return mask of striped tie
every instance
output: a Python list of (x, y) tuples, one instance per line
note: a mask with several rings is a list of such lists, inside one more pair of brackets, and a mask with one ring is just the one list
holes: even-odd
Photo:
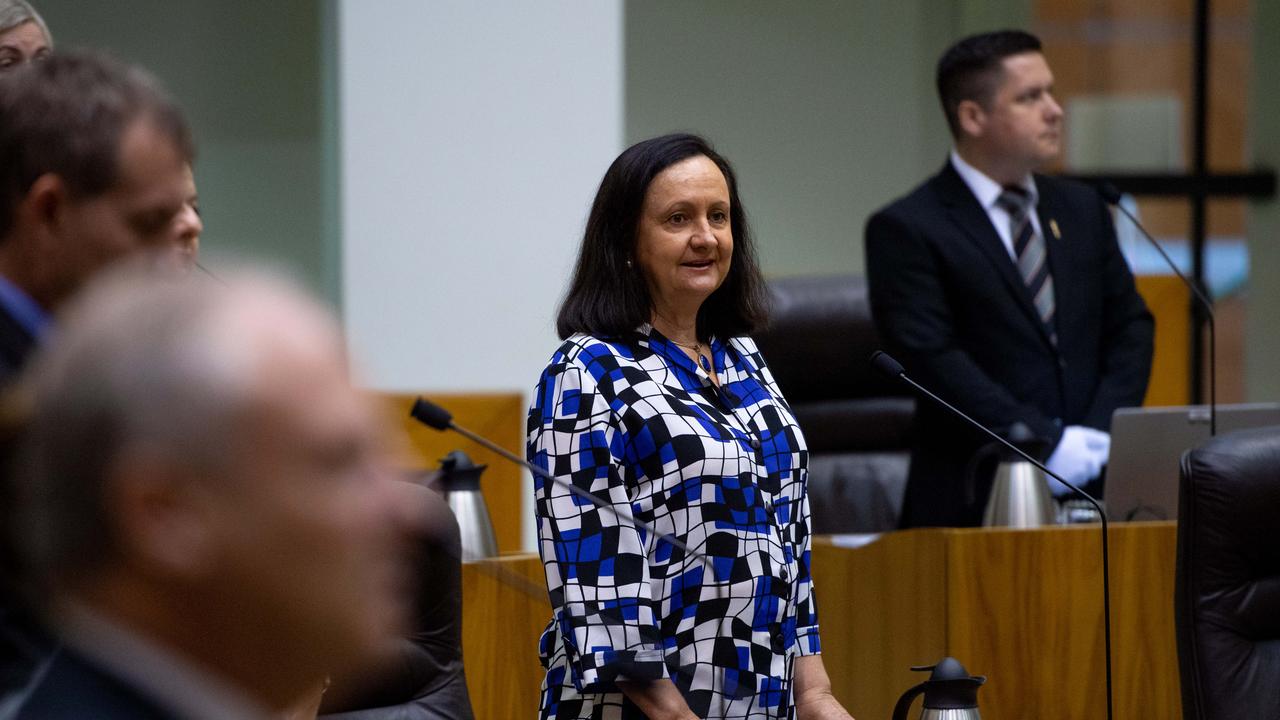
[(1011, 235), (1019, 272), (1031, 295), (1036, 310), (1053, 344), (1057, 342), (1053, 321), (1055, 310), (1054, 287), (1047, 261), (1047, 249), (1043, 238), (1036, 232), (1031, 220), (1031, 213), (1034, 209), (1030, 202), (1030, 194), (1022, 187), (1006, 187), (997, 200), (997, 204), (1009, 214)]

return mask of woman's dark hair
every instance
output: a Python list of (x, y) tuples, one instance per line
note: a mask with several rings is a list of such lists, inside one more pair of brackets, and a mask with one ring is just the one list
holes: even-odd
[(704, 156), (713, 161), (724, 175), (729, 190), (730, 214), (734, 247), (730, 269), (723, 283), (702, 303), (697, 320), (697, 335), (704, 340), (713, 335), (724, 338), (751, 333), (763, 326), (767, 315), (764, 285), (732, 167), (703, 138), (688, 134), (671, 134), (639, 142), (621, 153), (606, 172), (593, 202), (573, 276), (557, 318), (557, 331), (562, 340), (578, 331), (600, 337), (620, 337), (651, 319), (652, 300), (639, 264), (627, 265), (635, 256), (638, 225), (645, 196), (653, 179), (667, 168), (691, 157)]

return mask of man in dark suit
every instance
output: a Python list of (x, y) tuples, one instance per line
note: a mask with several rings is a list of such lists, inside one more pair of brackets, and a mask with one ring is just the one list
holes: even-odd
[(126, 718), (268, 718), (317, 696), (324, 676), (357, 677), (405, 634), (409, 610), (409, 542), (425, 518), (423, 503), (385, 467), (380, 409), (350, 382), (340, 328), (324, 310), (283, 282), (256, 274), (226, 272), (226, 284), (180, 283), (115, 271), (95, 280), (64, 309), (57, 335), (38, 351), (23, 382), (33, 399), (33, 415), (17, 447), (15, 527), (21, 566), (62, 645), (17, 712), (17, 719)]
[[(188, 192), (186, 169), (194, 150), (183, 114), (151, 78), (141, 71), (97, 55), (56, 54), (0, 76), (0, 386), (7, 385), (45, 334), (52, 314), (97, 271), (119, 258), (141, 250), (164, 247), (170, 242), (170, 226), (183, 208)], [(5, 538), (0, 531), (0, 715), (53, 647), (49, 638), (17, 603)], [(3, 517), (11, 505), (0, 482), (0, 530), (7, 531), (11, 524)]]
[[(1095, 482), (1107, 460), (1111, 414), (1118, 407), (1140, 405), (1149, 379), (1154, 325), (1118, 247), (1110, 213), (1096, 192), (1080, 184), (1033, 173), (1060, 152), (1063, 113), (1052, 94), (1053, 78), (1036, 37), (1016, 30), (967, 37), (948, 50), (940, 60), (936, 80), (955, 146), (941, 172), (873, 216), (866, 226), (865, 246), (870, 298), (881, 337), (915, 378), (981, 422), (1008, 434), (1016, 422), (1029, 429), (1051, 469), (1078, 484)], [(919, 404), (901, 526), (970, 526), (979, 524), (991, 482), (990, 469), (978, 461), (985, 438), (927, 401)], [(1055, 495), (1068, 492), (1055, 480)]]

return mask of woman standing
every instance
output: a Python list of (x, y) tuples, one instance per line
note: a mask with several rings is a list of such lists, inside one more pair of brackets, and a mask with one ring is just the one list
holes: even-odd
[[(765, 319), (764, 290), (732, 169), (703, 139), (689, 135), (669, 135), (639, 143), (623, 152), (607, 171), (595, 198), (572, 282), (557, 319), (563, 342), (540, 379), (529, 416), (529, 460), (658, 529), (658, 536), (621, 517), (580, 501), (562, 488), (543, 482), (536, 489), (540, 545), (554, 615), (542, 638), (540, 652), (547, 671), (540, 705), (543, 718), (848, 718), (833, 696), (821, 659), (809, 563), (809, 511), (805, 491), (808, 455), (802, 434), (750, 337)], [(691, 553), (668, 541), (663, 534), (679, 539)]]

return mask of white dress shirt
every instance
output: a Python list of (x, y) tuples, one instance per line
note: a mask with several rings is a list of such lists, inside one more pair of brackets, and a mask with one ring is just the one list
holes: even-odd
[[(950, 161), (952, 165), (986, 212), (1008, 253), (1016, 265), (1017, 259), (1011, 235), (1011, 219), (1007, 211), (996, 202), (1005, 188), (984, 174), (979, 170), (963, 160), (956, 150), (952, 149), (950, 153)], [(1028, 174), (1018, 184), (1028, 192), (1032, 208), (1038, 203), (1038, 194), (1032, 175)], [(1032, 226), (1037, 235), (1044, 237), (1037, 213), (1033, 211), (1029, 214)]]

